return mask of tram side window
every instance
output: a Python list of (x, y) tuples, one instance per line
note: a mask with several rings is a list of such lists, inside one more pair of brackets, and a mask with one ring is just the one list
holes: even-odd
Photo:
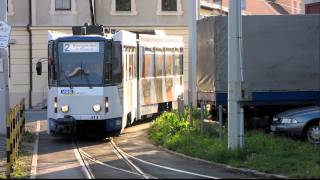
[(156, 77), (161, 76), (163, 76), (164, 68), (164, 52), (161, 50), (157, 50), (155, 54), (155, 65)]
[(131, 46), (129, 49), (128, 47), (129, 51), (129, 54), (128, 52), (129, 58), (129, 72), (128, 70), (129, 74), (129, 80), (132, 80), (133, 78), (133, 49)]
[(165, 54), (165, 72), (166, 76), (169, 76), (174, 74), (174, 63), (173, 65), (174, 59), (174, 51), (171, 49), (166, 49)]
[(132, 47), (130, 47), (129, 50), (129, 79), (131, 80), (135, 78), (136, 78), (136, 69), (137, 71), (136, 66), (136, 48)]
[(54, 54), (54, 42), (52, 41), (50, 41), (48, 45), (48, 78), (49, 82), (47, 83), (50, 85), (56, 85), (57, 83), (57, 71), (55, 59)]
[(124, 47), (124, 74), (123, 72), (124, 77), (124, 81), (128, 81), (129, 79), (129, 49), (126, 47)]
[(180, 55), (179, 56), (180, 62), (179, 60), (180, 64), (180, 74), (183, 75), (183, 58), (184, 60), (183, 52), (183, 48), (178, 49), (180, 50)]
[(182, 48), (180, 51), (180, 49), (176, 49), (175, 52), (174, 56), (175, 58), (174, 63), (175, 75), (182, 75), (183, 73), (183, 59), (182, 50), (183, 52)]
[(110, 43), (108, 42), (106, 43), (105, 58), (105, 74), (104, 72), (105, 83), (108, 84), (112, 83), (112, 67), (113, 67), (112, 63), (111, 52), (111, 48), (112, 48)]
[(142, 78), (153, 77), (154, 77), (154, 51), (151, 49), (147, 49), (149, 48), (145, 49), (144, 58), (142, 68)]
[(118, 84), (122, 82), (122, 49), (121, 43), (117, 42), (115, 42), (113, 43), (112, 54), (112, 77), (113, 83)]
[(136, 49), (137, 48), (133, 48), (133, 55), (132, 53), (133, 59), (133, 78), (137, 78), (137, 59), (136, 52), (137, 54)]
[(133, 48), (131, 47), (125, 47), (125, 71), (124, 76), (125, 74), (125, 80), (128, 81), (133, 79), (133, 65), (134, 61), (133, 52)]

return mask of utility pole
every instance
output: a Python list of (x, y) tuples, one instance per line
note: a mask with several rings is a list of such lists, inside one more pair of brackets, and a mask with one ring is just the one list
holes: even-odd
[(242, 32), (242, 28), (241, 0), (229, 0), (228, 30), (228, 148), (233, 149), (242, 148), (243, 144), (242, 135), (243, 137), (243, 110), (240, 105), (241, 97), (241, 83), (242, 79), (241, 64), (241, 44)]
[(223, 0), (221, 0), (220, 5), (220, 16), (222, 16), (223, 12)]
[(6, 132), (6, 119), (7, 113), (9, 109), (9, 100), (8, 79), (8, 63), (7, 65), (8, 59), (8, 57), (7, 48), (3, 45), (4, 41), (7, 45), (8, 43), (8, 38), (3, 34), (1, 34), (7, 30), (8, 30), (5, 23), (1, 23), (3, 22), (7, 22), (7, 0), (0, 0), (0, 134), (5, 134)]
[(197, 49), (197, 28), (196, 28), (198, 17), (199, 19), (199, 0), (188, 0), (189, 26), (189, 75), (189, 79), (188, 95), (189, 93), (188, 99), (189, 105), (191, 104), (196, 105), (196, 69)]

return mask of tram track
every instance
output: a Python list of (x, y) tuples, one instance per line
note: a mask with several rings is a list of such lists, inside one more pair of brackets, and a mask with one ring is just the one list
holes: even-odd
[(141, 178), (142, 179), (158, 179), (157, 177), (144, 173), (141, 169), (130, 160), (127, 157), (122, 151), (118, 149), (118, 148), (115, 144), (110, 142), (109, 144), (112, 146), (114, 154), (118, 157), (118, 159), (123, 161), (127, 165), (130, 170), (114, 166), (104, 162), (100, 161), (91, 155), (86, 152), (80, 147), (79, 148), (78, 144), (76, 140), (74, 141), (75, 147), (75, 153), (79, 162), (83, 168), (83, 172), (87, 179), (95, 179), (95, 175), (93, 173), (92, 168), (91, 170), (89, 163), (86, 161), (88, 160), (98, 165), (118, 171), (125, 173), (129, 175), (134, 175)]
[(84, 155), (80, 149), (78, 145), (77, 141), (74, 141), (74, 145), (73, 143), (74, 148), (74, 152), (76, 157), (80, 164), (82, 168), (82, 171), (84, 175), (87, 179), (96, 179), (94, 174), (93, 173), (92, 169), (91, 169), (89, 164), (86, 159), (83, 155)]
[[(113, 138), (106, 138), (104, 143), (111, 146), (115, 155), (127, 165), (128, 169), (123, 168), (112, 165), (108, 163), (103, 162), (99, 160), (83, 150), (82, 148), (78, 146), (77, 142), (75, 141), (76, 146), (75, 151), (77, 151), (81, 157), (80, 162), (84, 168), (83, 169), (85, 176), (89, 179), (95, 179), (95, 176), (87, 160), (95, 164), (124, 173), (128, 175), (135, 176), (142, 179), (159, 179), (163, 177), (157, 177), (153, 175), (148, 174), (143, 171), (142, 164), (148, 166), (154, 167), (154, 168), (173, 172), (175, 173), (189, 175), (194, 177), (212, 179), (220, 179), (220, 178), (212, 176), (205, 175), (174, 168), (153, 163), (133, 156), (133, 155), (127, 153), (123, 150), (114, 142)], [(138, 162), (142, 165), (140, 167), (134, 162)]]
[(127, 153), (117, 146), (113, 140), (112, 138), (110, 142), (114, 145), (112, 146), (114, 146), (124, 155), (128, 158), (130, 158), (140, 162), (146, 165), (155, 167), (160, 169), (164, 169), (166, 170), (189, 175), (198, 177), (199, 178), (217, 179), (221, 179), (220, 178), (212, 176), (205, 175), (197, 173), (195, 173), (183, 170), (170, 167), (161, 165), (144, 160), (136, 157)]

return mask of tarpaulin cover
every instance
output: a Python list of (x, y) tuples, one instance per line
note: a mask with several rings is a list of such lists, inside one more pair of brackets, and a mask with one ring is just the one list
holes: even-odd
[[(282, 16), (243, 16), (243, 34), (242, 38), (243, 50), (243, 68), (244, 82), (242, 86), (248, 100), (251, 92), (277, 92), (300, 91), (309, 91), (320, 90), (320, 15), (284, 15)], [(211, 93), (227, 91), (228, 35), (228, 20), (226, 16), (216, 16), (203, 19), (197, 22), (198, 34), (197, 83), (198, 92), (207, 92)]]

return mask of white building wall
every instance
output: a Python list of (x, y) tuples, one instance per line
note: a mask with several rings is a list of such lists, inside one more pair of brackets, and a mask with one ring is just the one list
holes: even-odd
[(9, 85), (10, 101), (10, 107), (12, 107), (17, 103), (19, 102), (21, 98), (25, 97), (26, 103), (26, 104), (30, 103), (28, 102), (29, 80), (29, 50), (28, 52), (29, 46), (28, 33), (25, 27), (14, 27), (12, 30), (11, 35), (11, 39), (15, 39), (15, 44), (11, 44), (10, 47), (10, 65), (9, 63), (10, 69)]

